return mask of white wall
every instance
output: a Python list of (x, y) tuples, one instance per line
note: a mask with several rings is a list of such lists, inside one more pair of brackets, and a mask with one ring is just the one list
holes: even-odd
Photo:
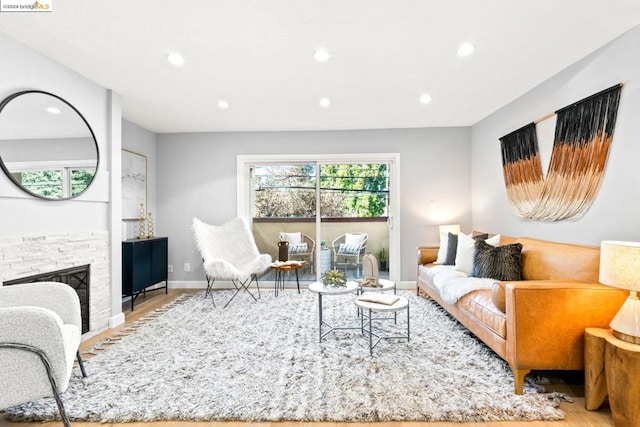
[[(471, 138), (471, 174), (472, 216), (474, 229), (514, 236), (529, 236), (558, 241), (597, 245), (604, 239), (640, 240), (640, 175), (637, 170), (640, 157), (640, 56), (637, 51), (640, 44), (640, 27), (636, 27), (624, 35), (555, 76), (472, 127)], [(504, 135), (545, 115), (618, 83), (624, 83), (618, 113), (617, 123), (602, 185), (593, 205), (582, 218), (574, 222), (568, 221), (546, 223), (519, 219), (513, 212), (508, 202), (503, 178), (499, 138)], [(550, 151), (551, 139), (540, 142), (541, 150)], [(545, 172), (548, 167), (548, 156), (542, 165)]]
[[(435, 128), (426, 129), (307, 132), (206, 133), (190, 134), (158, 134), (157, 222), (158, 235), (169, 236), (169, 260), (176, 268), (169, 281), (204, 281), (204, 275), (190, 229), (192, 218), (196, 217), (213, 224), (225, 222), (236, 215), (236, 156), (240, 154), (266, 154), (387, 153), (400, 152), (401, 176), (401, 244), (402, 250), (401, 281), (415, 281), (415, 248), (422, 244), (437, 244), (437, 224), (445, 222), (460, 222), (466, 230), (470, 224), (470, 195), (469, 128)], [(187, 262), (192, 264), (192, 272), (183, 272), (181, 268)], [(431, 210), (429, 200), (437, 201)]]
[(18, 188), (4, 174), (0, 173), (0, 237), (56, 234), (74, 232), (108, 230), (110, 174), (107, 161), (109, 148), (107, 110), (107, 90), (3, 34), (0, 33), (0, 52), (2, 56), (2, 65), (0, 69), (0, 100), (17, 91), (36, 89), (53, 93), (65, 99), (81, 112), (92, 128), (96, 137), (100, 153), (99, 167), (93, 183), (88, 190), (77, 199), (65, 201), (44, 201), (29, 195)]
[[(147, 160), (147, 211), (152, 213), (152, 217), (157, 217), (157, 195), (156, 185), (157, 177), (156, 134), (126, 120), (122, 120), (122, 148), (146, 156)], [(133, 220), (123, 221), (124, 234), (123, 237), (132, 238), (136, 236), (138, 230), (137, 225), (137, 221)]]

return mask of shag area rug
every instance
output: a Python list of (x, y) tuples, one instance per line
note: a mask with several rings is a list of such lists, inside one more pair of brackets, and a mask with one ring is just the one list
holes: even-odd
[[(77, 372), (63, 398), (71, 420), (110, 422), (136, 422), (166, 420), (315, 421), (445, 421), (552, 420), (563, 419), (563, 414), (540, 389), (528, 384), (524, 396), (515, 395), (512, 375), (509, 366), (434, 303), (409, 293), (401, 293), (410, 299), (411, 340), (382, 341), (369, 356), (368, 339), (357, 330), (336, 331), (328, 335), (322, 343), (318, 343), (318, 304), (316, 295), (305, 290), (300, 294), (288, 291), (275, 298), (272, 292), (263, 292), (262, 299), (255, 302), (246, 293), (239, 295), (225, 310), (221, 307), (229, 291), (216, 291), (217, 308), (201, 293), (184, 296), (130, 327), (131, 332), (98, 345), (96, 355), (85, 362), (88, 378), (83, 380)], [(353, 295), (324, 297), (325, 320), (340, 325), (358, 325)], [(50, 420), (59, 418), (53, 398), (41, 400), (5, 410), (11, 420)], [(406, 314), (400, 313), (397, 326), (390, 320), (378, 322), (390, 333), (395, 328), (406, 328)]]

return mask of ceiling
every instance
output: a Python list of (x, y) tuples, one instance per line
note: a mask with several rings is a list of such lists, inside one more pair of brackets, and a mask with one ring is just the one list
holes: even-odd
[[(0, 13), (0, 30), (122, 96), (123, 117), (156, 133), (211, 131), (257, 131), (404, 128), (472, 125), (633, 27), (640, 24), (640, 0), (520, 0), (179, 0), (111, 0), (107, 1), (51, 0), (54, 11), (43, 13)], [(170, 65), (166, 59), (169, 52), (181, 52), (186, 62), (181, 68)], [(475, 45), (474, 54), (458, 58), (456, 51), (463, 41)], [(318, 48), (326, 48), (331, 58), (322, 64), (312, 58)], [(328, 109), (317, 105), (322, 96), (332, 100)], [(428, 92), (432, 102), (422, 105), (417, 99)], [(230, 105), (224, 110), (216, 106), (221, 99)], [(56, 88), (37, 88), (52, 91)]]

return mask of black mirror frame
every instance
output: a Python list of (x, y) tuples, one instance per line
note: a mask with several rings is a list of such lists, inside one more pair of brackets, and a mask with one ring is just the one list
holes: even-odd
[(26, 90), (11, 94), (0, 103), (0, 117), (3, 110), (9, 102), (20, 96), (34, 93), (47, 95), (56, 98), (71, 108), (82, 120), (87, 127), (90, 133), (94, 143), (96, 151), (96, 158), (95, 173), (92, 179), (84, 189), (79, 193), (75, 195), (63, 198), (49, 198), (32, 192), (22, 186), (13, 176), (6, 166), (0, 153), (0, 167), (8, 178), (19, 188), (30, 195), (42, 200), (53, 201), (62, 201), (76, 198), (86, 192), (95, 179), (95, 176), (98, 172), (100, 161), (100, 150), (93, 130), (84, 116), (70, 103), (63, 98), (59, 96), (49, 92), (38, 90)]

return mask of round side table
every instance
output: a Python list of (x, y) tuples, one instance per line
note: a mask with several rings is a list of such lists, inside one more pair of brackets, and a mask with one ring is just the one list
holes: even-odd
[[(358, 288), (358, 283), (351, 281), (347, 282), (345, 287), (338, 287), (326, 286), (320, 282), (314, 282), (309, 285), (309, 290), (318, 295), (318, 300), (319, 306), (318, 310), (319, 322), (319, 340), (321, 343), (324, 337), (335, 330), (354, 329), (360, 329), (357, 327), (336, 327), (329, 324), (323, 320), (323, 295), (343, 295), (357, 292)], [(329, 329), (323, 334), (323, 326), (327, 326)]]
[[(381, 340), (396, 339), (407, 339), (408, 343), (410, 340), (410, 329), (409, 302), (407, 298), (400, 296), (396, 302), (392, 305), (362, 300), (363, 296), (359, 296), (355, 301), (355, 305), (362, 311), (361, 322), (361, 333), (369, 332), (369, 341), (370, 355), (373, 355), (373, 349), (379, 344)], [(407, 325), (406, 335), (381, 335), (374, 332), (374, 320), (388, 319), (386, 317), (379, 318), (373, 317), (373, 313), (396, 313), (406, 310), (407, 316)], [(377, 337), (375, 343), (373, 341), (373, 336)], [(365, 323), (365, 316), (367, 320)]]

